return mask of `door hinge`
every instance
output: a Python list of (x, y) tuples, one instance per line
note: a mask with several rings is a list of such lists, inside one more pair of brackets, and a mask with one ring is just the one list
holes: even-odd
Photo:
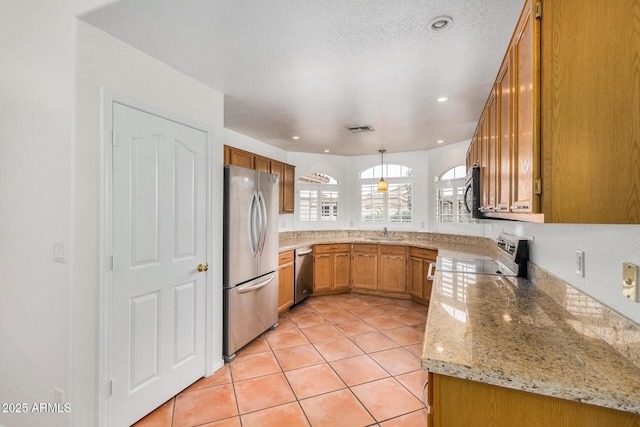
[(112, 255), (110, 257), (110, 269), (111, 271), (115, 271), (115, 257), (116, 256)]
[(107, 397), (111, 397), (113, 394), (113, 380), (110, 380), (107, 385), (107, 391), (106, 389), (107, 395)]
[(117, 144), (115, 131), (112, 130), (112, 146), (116, 146)]
[(539, 195), (542, 193), (542, 186), (541, 179), (535, 179), (534, 182), (534, 194)]
[(537, 2), (535, 5), (535, 11), (534, 11), (536, 20), (537, 19), (541, 19), (542, 17), (542, 4), (541, 2)]

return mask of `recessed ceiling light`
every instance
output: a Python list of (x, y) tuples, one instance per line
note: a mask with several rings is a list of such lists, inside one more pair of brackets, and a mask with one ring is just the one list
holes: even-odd
[(292, 136), (292, 139), (294, 140), (298, 140), (301, 138), (298, 136)]
[(436, 99), (437, 102), (442, 103), (447, 101), (450, 99), (447, 97), (441, 97)]
[(329, 149), (325, 149), (324, 152), (324, 153), (328, 153), (331, 151)]
[(447, 16), (439, 16), (430, 21), (429, 26), (429, 28), (433, 31), (441, 31), (447, 29), (451, 27), (453, 21), (451, 17)]
[(440, 144), (444, 143), (444, 140), (437, 140), (437, 143)]

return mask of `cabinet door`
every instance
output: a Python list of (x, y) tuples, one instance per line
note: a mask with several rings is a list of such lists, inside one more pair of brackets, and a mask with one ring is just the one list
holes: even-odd
[(487, 203), (484, 207), (485, 212), (491, 212), (495, 211), (496, 200), (497, 154), (497, 144), (496, 140), (497, 130), (496, 123), (497, 111), (495, 92), (496, 91), (492, 90), (487, 106), (486, 121), (486, 140), (488, 153), (487, 154)]
[(254, 169), (257, 171), (263, 172), (270, 173), (270, 159), (261, 156), (255, 155), (254, 158)]
[(539, 108), (536, 94), (539, 86), (538, 72), (540, 64), (536, 64), (538, 58), (539, 42), (535, 40), (534, 28), (536, 22), (532, 12), (532, 0), (527, 0), (515, 33), (512, 46), (513, 57), (515, 100), (514, 111), (516, 128), (513, 149), (514, 160), (511, 166), (512, 186), (512, 211), (522, 213), (531, 213), (539, 209), (537, 199), (534, 200), (534, 180), (539, 169), (539, 156), (537, 139), (539, 138), (537, 109)]
[(354, 252), (353, 257), (352, 275), (354, 288), (376, 290), (377, 288), (377, 253), (368, 253)]
[(317, 255), (314, 255), (314, 277), (313, 286), (314, 292), (331, 290), (333, 286), (334, 269), (333, 260), (333, 254), (321, 254)]
[(350, 286), (350, 270), (351, 265), (350, 258), (351, 258), (350, 253), (335, 253), (334, 256), (334, 277), (333, 290), (348, 290)]
[(277, 175), (279, 178), (279, 213), (284, 213), (284, 163), (272, 160), (271, 159), (270, 165), (270, 169), (271, 173)]
[(232, 148), (230, 152), (230, 164), (243, 167), (250, 169), (254, 169), (254, 164), (253, 162), (254, 158), (253, 154), (246, 152), (242, 150), (234, 149)]
[(511, 203), (511, 165), (513, 161), (511, 157), (512, 131), (513, 128), (512, 123), (513, 116), (512, 111), (512, 94), (513, 94), (511, 70), (511, 49), (506, 55), (503, 63), (499, 72), (496, 84), (497, 110), (497, 169), (497, 189), (496, 212), (509, 212)]
[(295, 209), (295, 166), (284, 164), (284, 175), (282, 179), (283, 205), (283, 212), (288, 213), (293, 213)]
[(423, 268), (424, 264), (424, 260), (422, 258), (410, 257), (408, 263), (409, 272), (408, 276), (409, 280), (409, 294), (419, 299), (423, 299), (424, 293), (423, 287), (424, 278), (427, 272)]
[(294, 263), (289, 263), (279, 266), (278, 285), (278, 313), (282, 313), (294, 303)]
[(392, 255), (380, 254), (380, 261), (378, 290), (389, 292), (405, 293), (406, 285), (406, 256), (402, 255)]
[(480, 179), (481, 183), (480, 186), (481, 198), (480, 207), (482, 209), (489, 204), (489, 156), (487, 132), (486, 109), (483, 112), (478, 125), (478, 142), (480, 146)]

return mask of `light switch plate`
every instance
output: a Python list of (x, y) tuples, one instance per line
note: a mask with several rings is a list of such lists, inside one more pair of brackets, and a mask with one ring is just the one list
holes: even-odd
[(623, 282), (622, 280), (623, 295), (628, 299), (634, 302), (638, 302), (638, 293), (637, 289), (638, 279), (638, 266), (624, 261), (623, 266)]
[(62, 263), (66, 263), (66, 244), (63, 242), (58, 241), (54, 241), (54, 250), (53, 261), (56, 262)]

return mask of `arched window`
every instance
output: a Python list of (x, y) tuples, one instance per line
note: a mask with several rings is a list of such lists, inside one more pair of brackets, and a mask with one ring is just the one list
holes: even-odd
[(298, 219), (302, 222), (329, 221), (336, 221), (338, 217), (339, 193), (339, 181), (327, 174), (314, 172), (300, 177), (297, 180), (299, 192), (299, 214)]
[(464, 208), (465, 170), (465, 166), (457, 166), (447, 170), (435, 177), (435, 215), (436, 223), (445, 224), (459, 224), (476, 222), (469, 213), (466, 212)]
[[(411, 223), (413, 219), (412, 210), (413, 188), (413, 170), (403, 165), (387, 164), (372, 167), (360, 172), (361, 196), (361, 223), (367, 223), (384, 224)], [(388, 185), (388, 190), (383, 192), (377, 190), (378, 181), (382, 175)]]

